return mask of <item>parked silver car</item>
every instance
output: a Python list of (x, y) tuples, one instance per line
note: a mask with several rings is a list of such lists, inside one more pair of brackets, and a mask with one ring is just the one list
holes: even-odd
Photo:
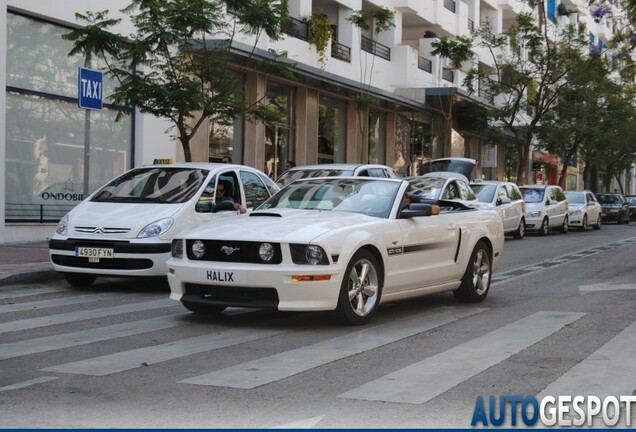
[(526, 205), (519, 189), (515, 183), (509, 182), (495, 181), (475, 180), (469, 184), (480, 202), (480, 208), (491, 209), (497, 211), (502, 219), (504, 227), (504, 233), (507, 235), (513, 235), (515, 239), (523, 239), (525, 232), (525, 213)]
[(520, 190), (526, 203), (526, 213), (525, 215), (527, 231), (536, 231), (540, 235), (547, 235), (550, 229), (556, 229), (563, 233), (567, 233), (569, 225), (569, 219), (568, 214), (569, 204), (562, 188), (556, 185), (528, 185), (519, 187)]
[(578, 228), (581, 231), (586, 231), (587, 227), (591, 225), (596, 230), (601, 229), (602, 210), (601, 206), (593, 192), (587, 190), (582, 191), (566, 191), (565, 194), (569, 204), (569, 209), (568, 213), (569, 219), (569, 226)]

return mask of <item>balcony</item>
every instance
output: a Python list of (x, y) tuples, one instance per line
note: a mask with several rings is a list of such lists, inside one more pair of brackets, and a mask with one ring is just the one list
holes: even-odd
[(385, 60), (390, 61), (391, 59), (391, 50), (389, 47), (379, 43), (370, 38), (361, 35), (361, 49), (366, 52), (370, 53)]
[(332, 41), (331, 46), (331, 57), (345, 62), (350, 63), (351, 61), (351, 48), (349, 47), (334, 41)]
[(283, 24), (282, 30), (284, 33), (299, 39), (307, 41), (308, 39), (308, 23), (295, 18), (290, 18), (290, 21)]
[(448, 68), (444, 67), (442, 70), (442, 79), (449, 82), (453, 83), (454, 81), (455, 72), (452, 70)]
[(432, 73), (432, 61), (428, 59), (421, 56), (418, 56), (418, 69), (423, 70), (429, 73)]

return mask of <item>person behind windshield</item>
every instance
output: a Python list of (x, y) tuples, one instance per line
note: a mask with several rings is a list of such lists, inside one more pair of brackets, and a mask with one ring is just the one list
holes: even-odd
[(229, 181), (225, 180), (220, 180), (217, 185), (215, 198), (215, 202), (212, 206), (211, 211), (214, 212), (224, 210), (230, 210), (231, 208), (242, 213), (246, 213), (246, 208), (241, 205), (240, 203), (236, 203), (233, 197), (232, 190), (232, 185)]

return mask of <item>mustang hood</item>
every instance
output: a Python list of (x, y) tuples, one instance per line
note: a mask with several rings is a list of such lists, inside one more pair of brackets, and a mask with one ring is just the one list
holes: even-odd
[(350, 229), (352, 225), (371, 224), (384, 220), (364, 215), (335, 211), (303, 210), (285, 209), (283, 210), (267, 210), (257, 211), (250, 214), (226, 219), (202, 225), (183, 232), (177, 237), (183, 237), (189, 239), (216, 239), (245, 241), (308, 242), (326, 233), (334, 233), (343, 228)]
[[(68, 237), (82, 237), (76, 230), (77, 227), (91, 227), (114, 228), (121, 232), (116, 237), (123, 238), (136, 238), (141, 229), (150, 223), (168, 217), (173, 217), (185, 204), (177, 204), (127, 203), (118, 204), (85, 201), (69, 213), (69, 220)], [(103, 239), (107, 239), (109, 235), (105, 235)]]

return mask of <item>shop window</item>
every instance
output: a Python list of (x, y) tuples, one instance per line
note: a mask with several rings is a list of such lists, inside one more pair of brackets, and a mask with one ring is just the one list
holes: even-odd
[(371, 111), (369, 114), (369, 124), (368, 147), (368, 163), (373, 163), (386, 164), (386, 113)]
[(319, 116), (318, 155), (317, 159), (318, 163), (344, 163), (346, 159), (346, 102), (333, 99), (322, 96), (320, 97)]
[(265, 102), (268, 108), (268, 113), (271, 117), (266, 125), (265, 136), (265, 165), (264, 170), (271, 178), (276, 179), (284, 170), (284, 166), (286, 161), (294, 159), (292, 140), (293, 120), (293, 105), (294, 97), (293, 88), (273, 82), (268, 82), (267, 89), (267, 93)]

